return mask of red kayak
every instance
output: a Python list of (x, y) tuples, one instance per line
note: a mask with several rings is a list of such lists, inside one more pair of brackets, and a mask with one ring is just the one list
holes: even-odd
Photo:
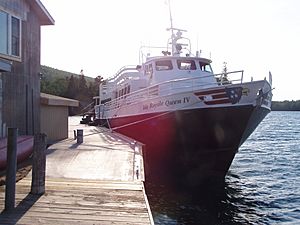
[[(29, 158), (29, 157), (32, 153), (33, 149), (34, 137), (32, 136), (19, 136), (17, 139), (17, 162), (20, 163)], [(3, 138), (1, 139), (0, 140), (0, 170), (2, 170), (6, 168), (7, 162), (7, 138)]]

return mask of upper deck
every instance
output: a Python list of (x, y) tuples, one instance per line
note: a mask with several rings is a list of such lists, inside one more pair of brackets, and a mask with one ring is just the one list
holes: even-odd
[(142, 67), (144, 76), (148, 78), (150, 85), (159, 84), (159, 83), (176, 79), (189, 78), (195, 78), (199, 76), (206, 76), (210, 74), (212, 75), (213, 71), (210, 64), (211, 60), (205, 58), (195, 57), (166, 56), (162, 56), (160, 57), (156, 57), (150, 58), (144, 63)]

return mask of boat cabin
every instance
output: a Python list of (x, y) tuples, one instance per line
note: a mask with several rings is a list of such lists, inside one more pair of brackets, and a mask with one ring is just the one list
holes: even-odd
[(207, 77), (212, 83), (216, 79), (212, 76), (213, 72), (210, 64), (211, 60), (205, 58), (193, 57), (175, 57), (171, 56), (169, 57), (158, 57), (148, 60), (143, 66), (144, 74), (148, 79), (150, 85), (153, 85), (173, 80), (187, 78), (197, 78), (200, 76)]
[(150, 58), (142, 65), (124, 67), (112, 78), (108, 80), (105, 84), (101, 86), (99, 90), (102, 104), (113, 99), (122, 98), (126, 97), (130, 93), (152, 86), (167, 83), (170, 81), (177, 81), (181, 79), (191, 80), (196, 79), (203, 85), (210, 86), (215, 86), (217, 82), (215, 78), (210, 64), (211, 60), (206, 58), (194, 57), (166, 56), (163, 56)]
[[(216, 78), (213, 73), (211, 66), (211, 60), (206, 58), (198, 57), (198, 51), (195, 57), (190, 56), (191, 51), (189, 39), (182, 37), (182, 32), (187, 32), (184, 30), (171, 27), (167, 30), (171, 31), (171, 37), (168, 42), (167, 51), (162, 51), (163, 55), (154, 57), (149, 57), (142, 53), (141, 55), (143, 64), (136, 66), (128, 66), (121, 68), (115, 76), (107, 80), (106, 85), (100, 85), (99, 92), (99, 97), (102, 104), (113, 99), (124, 98), (129, 94), (147, 88), (151, 88), (151, 86), (163, 86), (168, 89), (172, 89), (172, 83), (176, 82), (176, 85), (186, 86), (188, 88), (196, 84), (203, 87), (210, 87), (218, 85)], [(180, 41), (187, 41), (187, 43), (183, 43)], [(170, 44), (172, 48), (168, 48)], [(184, 81), (179, 83), (178, 81)], [(163, 90), (159, 88), (161, 92)]]

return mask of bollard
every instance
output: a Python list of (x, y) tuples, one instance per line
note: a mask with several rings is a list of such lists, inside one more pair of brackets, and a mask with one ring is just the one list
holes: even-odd
[(46, 160), (46, 156), (45, 152), (47, 147), (47, 138), (46, 134), (36, 134), (34, 137), (33, 157), (32, 170), (31, 194), (41, 195), (45, 193), (45, 180)]
[(72, 131), (74, 132), (74, 140), (76, 140), (77, 139), (76, 130)]
[(7, 211), (11, 210), (15, 208), (15, 199), (16, 179), (17, 159), (17, 143), (18, 129), (16, 128), (8, 128), (7, 149), (7, 160), (6, 175), (6, 179), (5, 200), (5, 210)]
[(77, 129), (77, 142), (78, 144), (83, 143), (83, 129)]

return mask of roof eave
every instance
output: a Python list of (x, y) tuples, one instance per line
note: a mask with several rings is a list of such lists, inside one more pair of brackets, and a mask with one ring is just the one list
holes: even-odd
[(40, 0), (27, 0), (28, 2), (33, 8), (37, 14), (40, 20), (40, 24), (43, 25), (54, 25), (55, 23), (54, 19), (53, 18), (42, 3), (41, 2)]

